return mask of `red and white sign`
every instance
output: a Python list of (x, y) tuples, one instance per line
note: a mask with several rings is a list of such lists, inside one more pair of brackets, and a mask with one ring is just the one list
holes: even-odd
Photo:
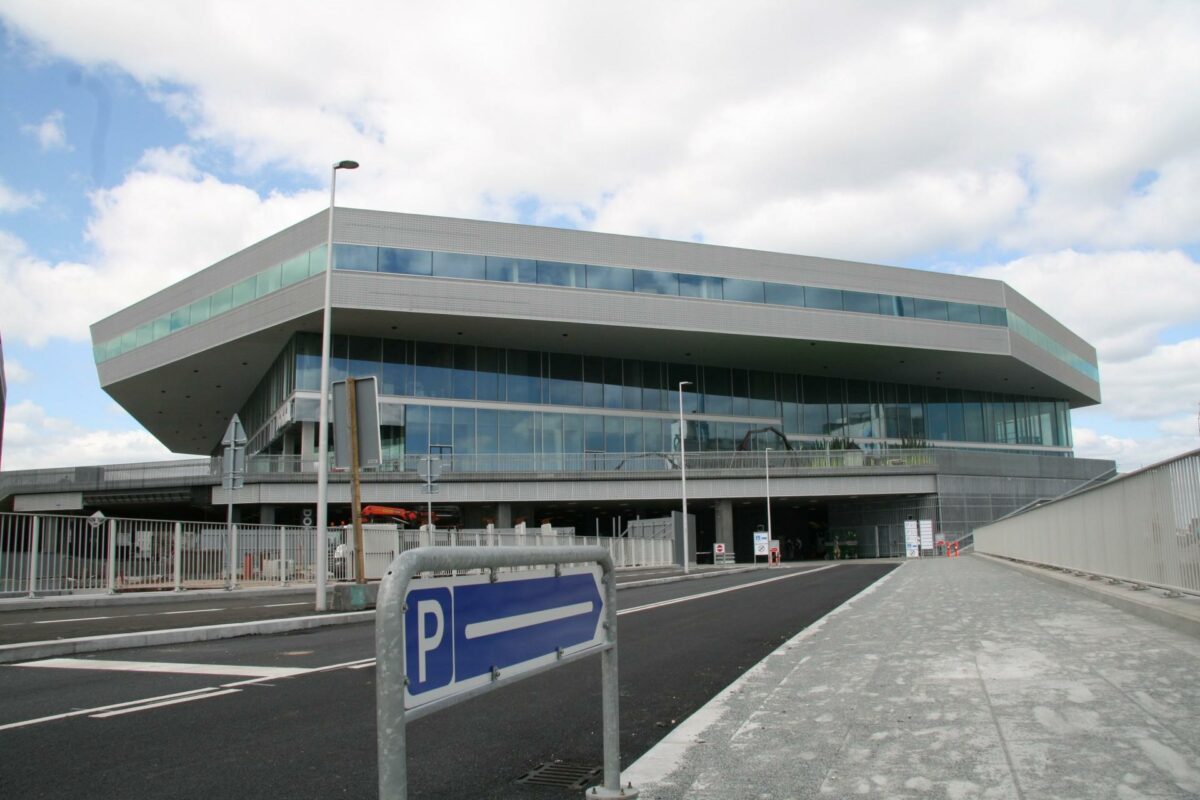
[(715, 543), (714, 547), (714, 551), (716, 555), (725, 555), (725, 543)]

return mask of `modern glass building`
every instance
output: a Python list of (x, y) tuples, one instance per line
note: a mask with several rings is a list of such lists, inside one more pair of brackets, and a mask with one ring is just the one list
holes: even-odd
[[(332, 377), (378, 378), (384, 463), (364, 486), (367, 501), (421, 503), (418, 458), (439, 455), (448, 470), (438, 502), (454, 506), (465, 524), (551, 521), (606, 533), (635, 517), (660, 516), (678, 505), (681, 401), (686, 419), (689, 483), (702, 550), (716, 540), (737, 547), (765, 515), (763, 471), (770, 458), (774, 518), (797, 538), (788, 551), (808, 555), (841, 530), (890, 535), (907, 518), (930, 518), (954, 536), (1038, 497), (1052, 496), (1112, 470), (1112, 463), (1073, 459), (1069, 409), (1100, 402), (1095, 349), (1002, 282), (821, 258), (577, 231), (341, 208), (334, 219)], [(250, 437), (252, 476), (233, 499), (247, 518), (288, 521), (314, 504), (322, 304), (328, 218), (323, 211), (93, 325), (94, 352), (102, 387), (166, 445), (179, 453), (213, 454), (232, 414), (237, 411)], [(345, 504), (349, 491), (335, 478), (331, 501)], [(218, 507), (230, 498), (218, 486), (208, 501)]]

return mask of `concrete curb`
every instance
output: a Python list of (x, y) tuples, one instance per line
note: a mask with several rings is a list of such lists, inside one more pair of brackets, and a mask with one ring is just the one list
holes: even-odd
[(338, 625), (372, 621), (375, 616), (374, 610), (339, 614), (325, 614), (312, 616), (139, 632), (24, 643), (0, 646), (0, 663), (5, 663), (104, 651), (223, 639), (254, 635), (266, 635)]
[(39, 596), (34, 598), (16, 598), (0, 599), (0, 613), (7, 611), (78, 607), (85, 608), (125, 605), (145, 605), (159, 603), (217, 598), (314, 595), (314, 584), (298, 584), (284, 587), (268, 587), (238, 588), (234, 590), (217, 589), (191, 589), (178, 592), (164, 591), (113, 594), (104, 593)]
[(977, 552), (973, 555), (1020, 571), (1045, 582), (1072, 590), (1149, 621), (1190, 636), (1200, 638), (1200, 599), (1187, 597), (1179, 598), (1166, 598), (1161, 590), (1151, 589), (1134, 593), (1127, 584), (1115, 585), (1061, 572), (1054, 568), (1022, 563), (1005, 558)]

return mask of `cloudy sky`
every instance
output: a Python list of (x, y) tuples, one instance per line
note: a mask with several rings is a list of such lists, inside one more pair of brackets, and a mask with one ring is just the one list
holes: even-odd
[(1200, 2), (699, 2), (343, 2), (336, 5), (291, 1), (0, 0), (0, 321), (9, 385), (5, 469), (157, 459), (170, 455), (99, 389), (88, 338), (88, 324), (326, 206), (329, 163), (354, 157), (364, 166), (339, 182), (339, 205), (576, 227), (867, 261), (1002, 278), (1098, 347), (1104, 403), (1073, 413), (1078, 455), (1113, 458), (1127, 470), (1200, 446)]

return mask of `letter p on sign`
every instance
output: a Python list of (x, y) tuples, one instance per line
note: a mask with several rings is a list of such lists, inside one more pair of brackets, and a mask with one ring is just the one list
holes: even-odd
[(409, 591), (407, 599), (408, 607), (405, 613), (405, 660), (410, 693), (416, 694), (450, 684), (453, 679), (453, 636), (449, 635), (453, 622), (453, 603), (451, 589), (443, 587)]

